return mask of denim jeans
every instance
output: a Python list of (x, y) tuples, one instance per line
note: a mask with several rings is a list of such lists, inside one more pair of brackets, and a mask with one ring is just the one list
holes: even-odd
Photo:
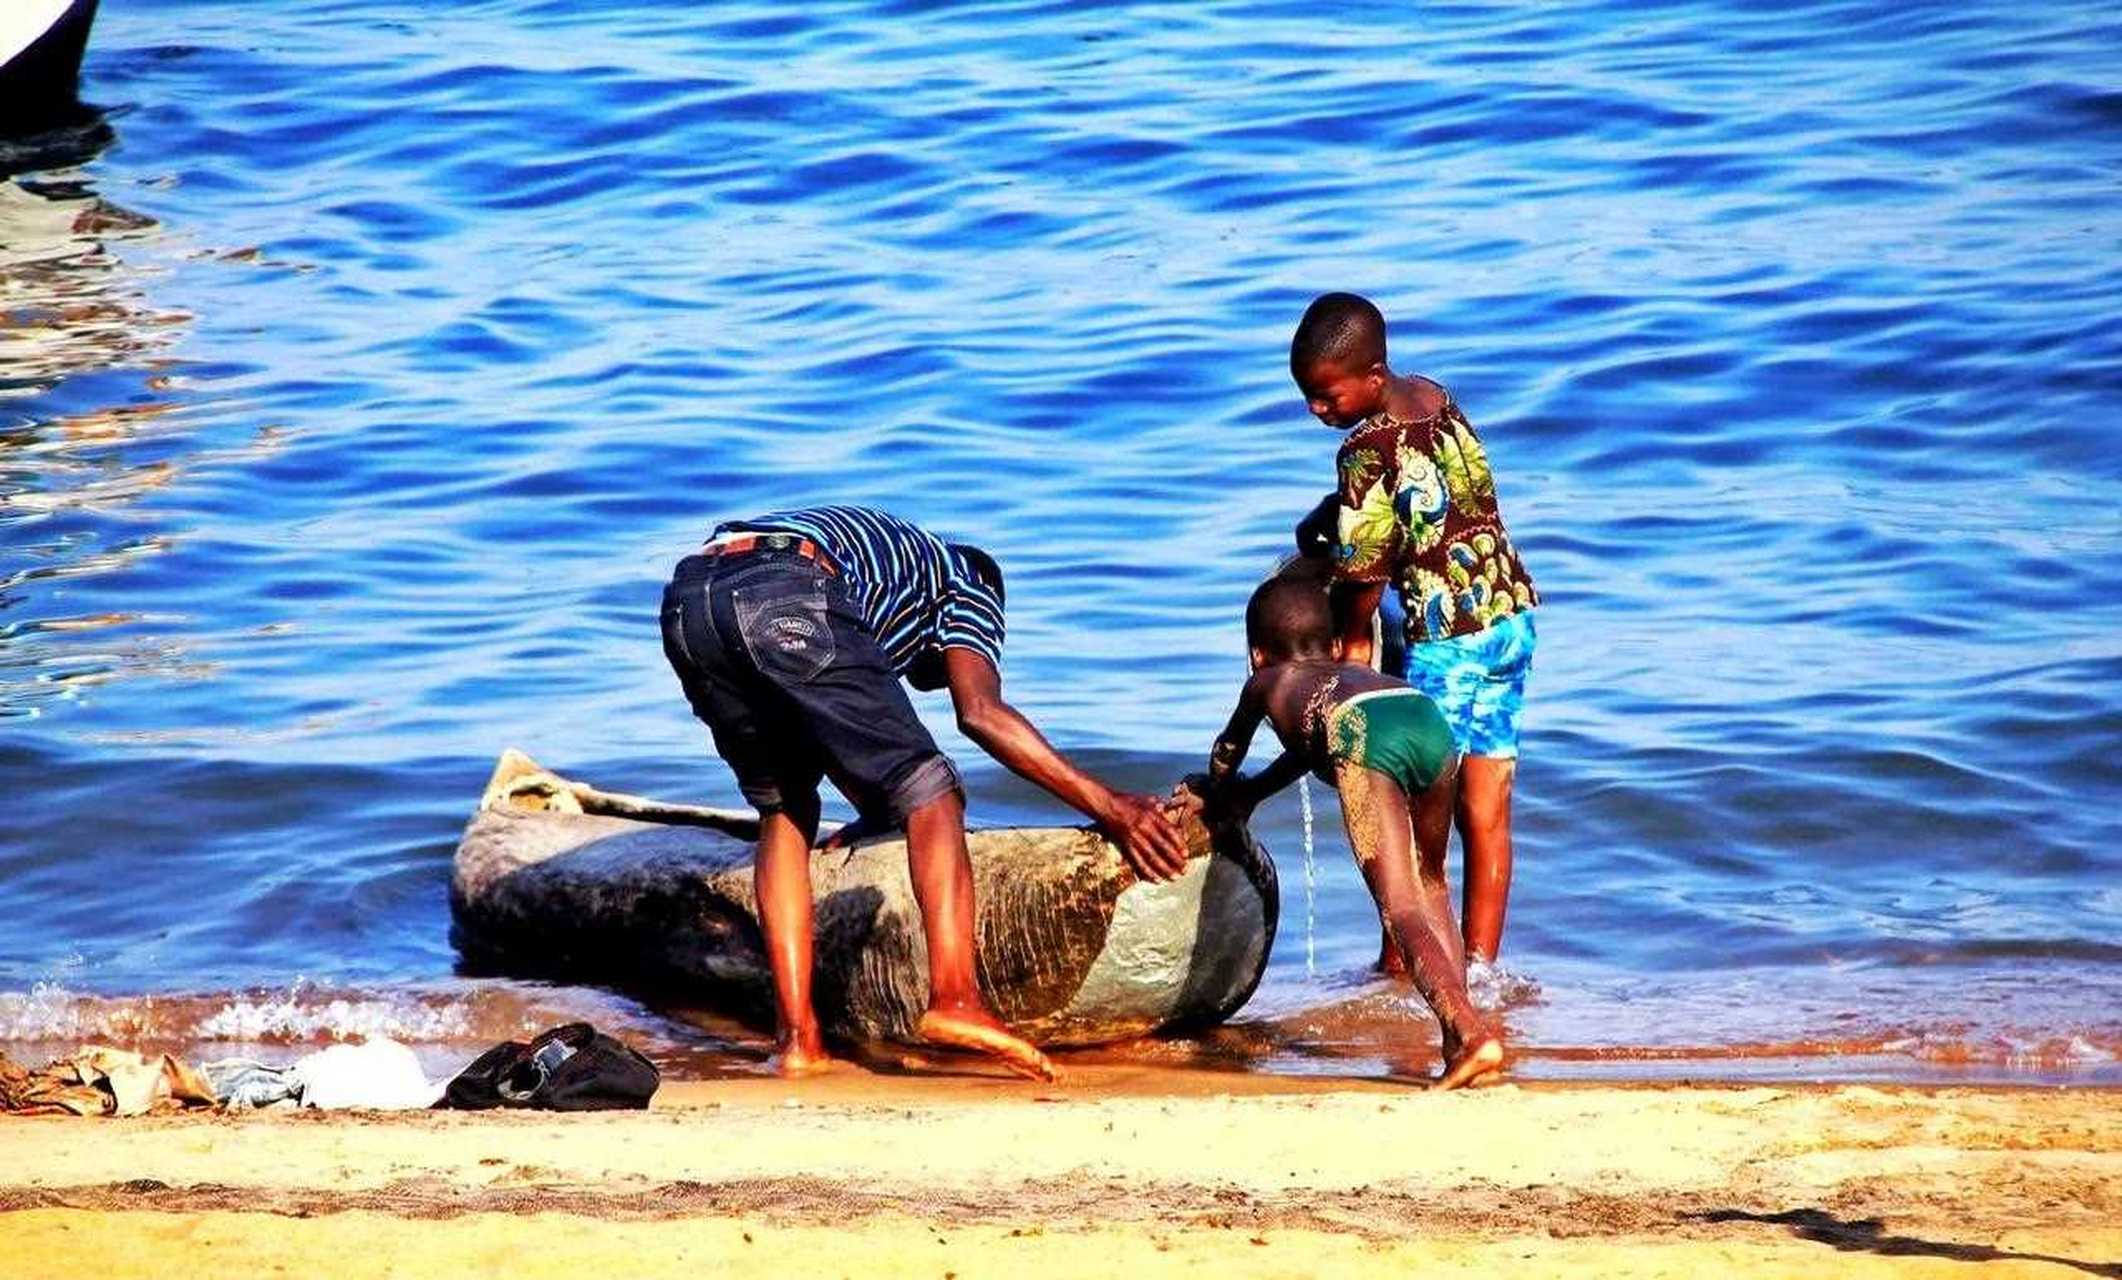
[(731, 555), (686, 557), (664, 592), (661, 621), (665, 652), (696, 715), (709, 725), (719, 754), (735, 773), (744, 798), (762, 813), (809, 807), (821, 778), (828, 778), (861, 812), (903, 824), (909, 812), (960, 788), (958, 775), (917, 716), (899, 680), (833, 573), (793, 551), (759, 549)]

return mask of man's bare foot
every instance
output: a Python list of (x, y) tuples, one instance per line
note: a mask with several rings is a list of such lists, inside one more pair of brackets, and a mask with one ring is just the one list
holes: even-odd
[(1007, 1030), (1000, 1022), (984, 1012), (931, 1009), (923, 1015), (917, 1026), (917, 1034), (930, 1043), (966, 1050), (991, 1057), (1016, 1074), (1047, 1082), (1056, 1081), (1058, 1074), (1046, 1056), (1028, 1042)]
[(845, 1064), (827, 1054), (820, 1043), (791, 1041), (779, 1046), (774, 1056), (769, 1061), (770, 1066), (778, 1076), (787, 1079), (807, 1077), (830, 1071)]
[(1501, 1040), (1493, 1035), (1483, 1035), (1469, 1043), (1454, 1056), (1448, 1058), (1445, 1072), (1432, 1086), (1439, 1090), (1450, 1090), (1466, 1086), (1500, 1072), (1504, 1062), (1504, 1050)]

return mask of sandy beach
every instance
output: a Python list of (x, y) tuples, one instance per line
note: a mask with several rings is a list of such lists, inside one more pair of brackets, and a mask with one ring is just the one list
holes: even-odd
[(840, 1076), (793, 1085), (764, 1080), (670, 1084), (645, 1115), (264, 1113), (98, 1122), (56, 1118), (0, 1122), (0, 1232), (8, 1277), (323, 1274), (338, 1276), (573, 1276), (623, 1257), (631, 1274), (995, 1277), (1030, 1275), (1606, 1275), (1962, 1276), (1974, 1261), (1989, 1275), (2122, 1275), (2122, 1093), (2100, 1090), (1512, 1085), (1442, 1096), (1387, 1083), (1090, 1068), (1059, 1089), (971, 1077)]

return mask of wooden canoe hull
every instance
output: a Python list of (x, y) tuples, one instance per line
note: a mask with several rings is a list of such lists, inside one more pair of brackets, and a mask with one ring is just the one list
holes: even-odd
[[(486, 802), (469, 824), (457, 851), (452, 891), (455, 941), (471, 963), (489, 971), (655, 989), (762, 1018), (771, 1016), (771, 986), (753, 899), (751, 815), (677, 808), (615, 797), (536, 771), (581, 804), (546, 808), (503, 780), (513, 766), (507, 755)], [(980, 983), (998, 1013), (1028, 1038), (1045, 1045), (1098, 1044), (1223, 1020), (1249, 999), (1264, 970), (1277, 922), (1275, 870), (1263, 850), (1242, 829), (1210, 835), (1194, 823), (1186, 874), (1164, 885), (1138, 881), (1100, 834), (1080, 828), (1017, 828), (969, 832)], [(814, 1001), (828, 1033), (849, 1040), (908, 1040), (928, 997), (926, 948), (902, 839), (892, 836), (815, 854), (812, 865), (816, 950)], [(519, 781), (537, 767), (512, 753)]]

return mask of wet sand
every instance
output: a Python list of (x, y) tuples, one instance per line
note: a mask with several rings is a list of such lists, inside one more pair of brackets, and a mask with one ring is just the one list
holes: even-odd
[(1081, 1068), (1061, 1088), (993, 1078), (838, 1075), (795, 1084), (758, 1080), (669, 1084), (646, 1115), (265, 1114), (112, 1121), (0, 1120), (0, 1231), (6, 1276), (338, 1275), (557, 1277), (600, 1273), (621, 1259), (630, 1274), (918, 1276), (1131, 1275), (1770, 1275), (1947, 1276), (2090, 1275), (2122, 1276), (2122, 1092), (2102, 1090), (1511, 1085), (1443, 1096), (1385, 1082), (1249, 1077), (1130, 1068)]

